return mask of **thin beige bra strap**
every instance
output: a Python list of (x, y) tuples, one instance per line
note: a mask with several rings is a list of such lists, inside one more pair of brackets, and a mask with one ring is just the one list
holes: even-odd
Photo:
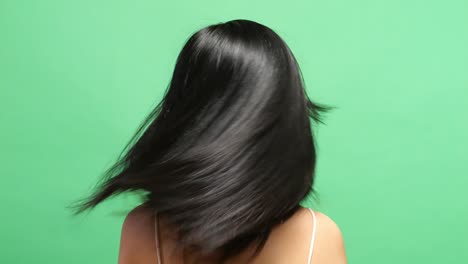
[(158, 219), (158, 215), (156, 212), (155, 217), (155, 222), (154, 220), (155, 226), (155, 242), (156, 248), (157, 264), (162, 264), (162, 262), (160, 252), (159, 231), (158, 233), (159, 222)]
[(312, 257), (315, 240), (317, 224), (316, 217), (314, 212), (312, 209), (308, 208), (312, 215), (313, 219), (313, 227), (312, 232), (309, 249), (308, 262), (306, 263), (310, 264), (311, 263), (311, 259)]

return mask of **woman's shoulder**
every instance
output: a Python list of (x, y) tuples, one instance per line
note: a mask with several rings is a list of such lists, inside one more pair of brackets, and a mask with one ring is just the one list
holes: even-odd
[[(288, 220), (283, 223), (281, 228), (288, 229), (288, 231), (294, 230), (304, 234), (304, 236), (310, 236), (312, 233), (314, 225), (316, 226), (316, 231), (317, 235), (322, 234), (326, 234), (330, 239), (334, 239), (338, 240), (342, 239), (342, 234), (340, 229), (337, 223), (330, 217), (324, 213), (304, 207), (300, 207)], [(309, 231), (311, 232), (304, 232)]]
[(138, 222), (144, 220), (150, 220), (151, 217), (154, 221), (154, 216), (153, 211), (149, 205), (145, 203), (144, 203), (135, 207), (131, 210), (129, 212), (126, 216), (124, 222), (124, 223), (127, 222), (131, 224), (135, 224), (135, 222)]
[[(326, 234), (329, 239), (334, 241), (338, 243), (343, 242), (343, 238), (341, 230), (338, 224), (329, 216), (324, 213), (307, 208), (302, 208), (303, 211), (312, 211), (315, 216), (315, 223), (309, 218), (309, 224), (315, 224), (316, 226), (317, 237), (320, 233), (325, 234)], [(308, 217), (303, 217), (306, 218)], [(306, 221), (308, 220), (303, 220)]]
[(315, 221), (310, 209), (301, 207), (286, 221), (275, 228), (272, 233), (265, 247), (262, 258), (267, 261), (261, 261), (261, 263), (307, 263), (310, 245), (315, 224), (315, 238), (313, 248), (312, 263), (316, 264), (325, 263), (345, 264), (346, 260), (343, 237), (340, 229), (337, 223), (330, 217), (323, 213), (313, 210), (315, 217)]
[(122, 230), (123, 233), (134, 234), (141, 236), (141, 234), (148, 234), (150, 230), (154, 229), (154, 216), (153, 212), (149, 206), (145, 204), (141, 204), (130, 211), (125, 218), (123, 223)]
[(119, 255), (119, 264), (134, 263), (145, 263), (149, 259), (154, 259), (155, 250), (154, 234), (154, 215), (150, 207), (145, 204), (143, 204), (136, 207), (129, 212), (125, 218), (122, 226), (121, 235)]
[[(311, 263), (331, 263), (342, 264), (346, 263), (346, 257), (343, 234), (338, 224), (329, 216), (321, 212), (313, 210), (315, 217), (315, 222), (314, 224), (311, 216), (307, 217), (305, 212), (302, 212), (302, 219), (299, 221), (307, 222), (308, 217), (309, 226), (316, 225), (316, 231), (312, 259)], [(312, 209), (302, 208), (301, 211), (309, 211)], [(301, 215), (301, 212), (297, 213)], [(310, 215), (310, 212), (306, 212)]]

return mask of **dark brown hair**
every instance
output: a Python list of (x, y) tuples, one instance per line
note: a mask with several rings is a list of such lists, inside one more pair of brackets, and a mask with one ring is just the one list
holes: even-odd
[(312, 190), (316, 160), (316, 152), (310, 119), (321, 123), (320, 113), (330, 109), (312, 102), (307, 96), (299, 67), (293, 54), (284, 41), (271, 29), (261, 24), (247, 20), (234, 20), (204, 27), (189, 38), (178, 57), (171, 81), (163, 99), (144, 121), (116, 163), (107, 171), (102, 183), (92, 196), (79, 205), (79, 212), (92, 208), (111, 196), (122, 192), (141, 190), (145, 192), (148, 203), (155, 211), (164, 214), (171, 223), (178, 228), (180, 246), (184, 248), (196, 248), (202, 252), (221, 252), (224, 259), (237, 254), (254, 242), (260, 250), (274, 226), (287, 219), (299, 208), (299, 204)]

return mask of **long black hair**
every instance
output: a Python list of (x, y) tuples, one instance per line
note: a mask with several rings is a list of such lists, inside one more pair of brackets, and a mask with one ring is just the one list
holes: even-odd
[(289, 218), (300, 207), (300, 203), (312, 190), (316, 160), (316, 152), (311, 121), (322, 122), (321, 114), (332, 107), (314, 103), (307, 96), (299, 66), (293, 54), (286, 44), (272, 29), (253, 21), (239, 19), (208, 26), (194, 33), (185, 44), (178, 56), (172, 78), (162, 100), (143, 122), (114, 165), (106, 171), (102, 183), (91, 196), (79, 205), (78, 212), (92, 208), (111, 196), (128, 191), (144, 191), (147, 202), (155, 212), (163, 214), (178, 229), (179, 239), (178, 244), (184, 248), (195, 248), (203, 252), (220, 252), (224, 259), (237, 254), (252, 244), (256, 245), (257, 253), (263, 246), (274, 226)]

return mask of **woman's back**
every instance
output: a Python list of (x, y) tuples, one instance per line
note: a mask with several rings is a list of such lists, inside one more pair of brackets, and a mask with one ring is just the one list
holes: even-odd
[[(229, 259), (225, 264), (243, 264), (247, 263), (258, 264), (307, 264), (311, 252), (310, 263), (317, 264), (332, 263), (341, 264), (346, 262), (343, 240), (340, 230), (334, 222), (325, 215), (317, 212), (312, 213), (307, 208), (301, 208), (289, 219), (273, 229), (264, 247), (256, 257), (250, 260), (249, 258), (253, 252), (253, 248), (249, 248), (240, 254)], [(180, 251), (175, 250), (176, 241), (176, 235), (173, 228), (161, 216), (156, 219), (150, 208), (142, 204), (130, 212), (123, 225), (119, 258), (119, 264), (181, 264), (193, 263), (195, 252), (183, 256)], [(207, 257), (203, 259), (198, 258), (198, 263), (204, 263), (208, 264), (215, 263), (215, 256)], [(162, 260), (158, 263), (158, 258)]]

